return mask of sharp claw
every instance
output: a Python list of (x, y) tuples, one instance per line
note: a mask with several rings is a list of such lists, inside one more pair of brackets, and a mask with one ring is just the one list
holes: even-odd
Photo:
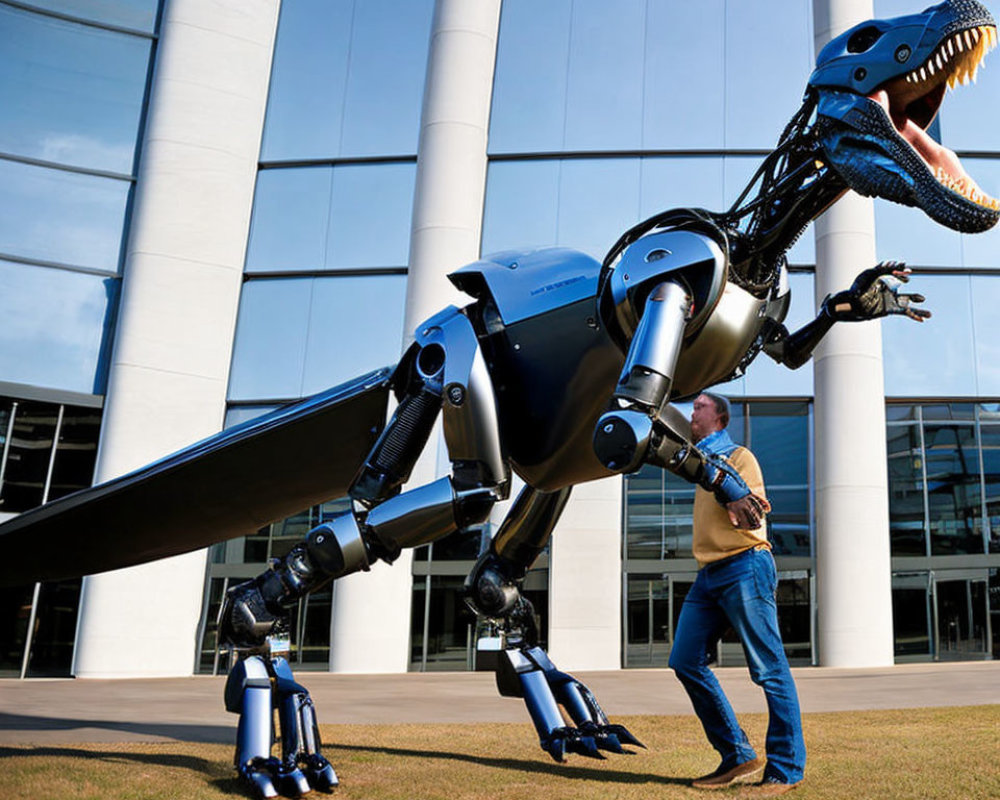
[(555, 735), (546, 740), (541, 741), (542, 748), (558, 763), (565, 763), (566, 741), (562, 736)]
[(621, 742), (628, 745), (637, 746), (644, 749), (647, 747), (623, 726), (616, 724), (602, 726), (602, 732), (609, 735), (613, 735)]
[(571, 738), (567, 742), (567, 749), (572, 752), (588, 757), (603, 760), (604, 756), (600, 752), (594, 737), (577, 735)]
[(597, 746), (601, 749), (618, 754), (622, 754), (626, 752), (622, 747), (620, 741), (616, 735), (608, 733), (596, 737)]

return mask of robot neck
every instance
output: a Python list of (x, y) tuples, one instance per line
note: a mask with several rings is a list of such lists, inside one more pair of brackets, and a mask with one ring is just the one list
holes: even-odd
[(770, 287), (788, 251), (801, 235), (810, 222), (820, 215), (847, 190), (847, 186), (828, 166), (808, 123), (816, 104), (809, 97), (786, 129), (777, 148), (769, 154), (734, 204), (723, 216), (732, 243), (730, 256), (734, 277), (748, 289), (759, 294)]

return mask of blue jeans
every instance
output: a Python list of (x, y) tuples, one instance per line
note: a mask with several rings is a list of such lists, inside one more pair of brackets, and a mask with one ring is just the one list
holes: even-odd
[(777, 575), (773, 557), (767, 549), (749, 550), (702, 568), (687, 595), (682, 607), (669, 662), (688, 693), (709, 741), (722, 757), (722, 767), (727, 769), (757, 757), (709, 665), (719, 638), (730, 624), (741, 638), (752, 680), (763, 688), (769, 711), (769, 722), (766, 737), (767, 765), (764, 777), (794, 784), (802, 779), (806, 756), (797, 693), (781, 641), (775, 599)]

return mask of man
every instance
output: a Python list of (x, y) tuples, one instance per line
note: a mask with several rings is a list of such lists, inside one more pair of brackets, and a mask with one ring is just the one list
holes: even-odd
[[(797, 694), (784, 652), (778, 627), (775, 596), (777, 575), (762, 519), (770, 507), (766, 499), (760, 467), (750, 451), (733, 443), (726, 429), (730, 418), (728, 400), (705, 392), (695, 399), (691, 416), (692, 437), (700, 449), (723, 457), (742, 477), (750, 491), (747, 495), (722, 507), (711, 492), (697, 488), (693, 514), (693, 552), (701, 568), (683, 604), (669, 662), (688, 693), (709, 741), (723, 759), (716, 771), (693, 781), (692, 786), (710, 790), (747, 782), (764, 773), (752, 796), (773, 796), (787, 792), (802, 782), (805, 756)], [(769, 709), (769, 723), (766, 738), (767, 763), (757, 757), (709, 665), (721, 634), (731, 624), (742, 641), (752, 680), (763, 688)]]

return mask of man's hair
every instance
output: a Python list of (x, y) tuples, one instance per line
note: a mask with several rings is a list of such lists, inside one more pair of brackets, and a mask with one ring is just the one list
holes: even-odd
[(727, 398), (710, 392), (702, 392), (702, 395), (710, 399), (713, 403), (718, 414), (720, 415), (722, 427), (725, 428), (728, 426), (730, 419), (730, 404)]

